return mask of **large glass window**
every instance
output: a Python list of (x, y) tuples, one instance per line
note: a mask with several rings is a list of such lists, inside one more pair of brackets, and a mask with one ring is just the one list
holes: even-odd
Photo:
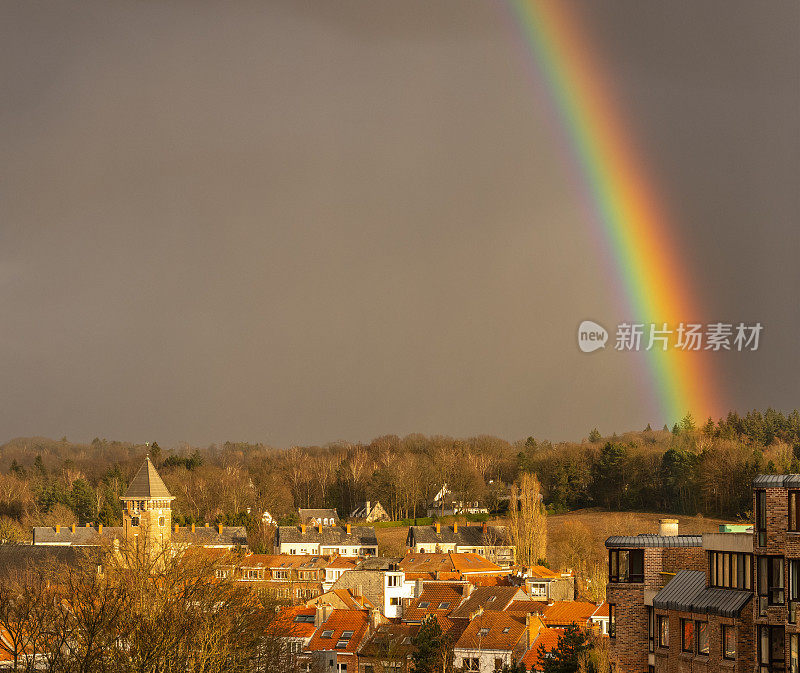
[(658, 643), (658, 647), (665, 648), (669, 646), (669, 618), (665, 615), (658, 615), (657, 618)]
[(722, 653), (724, 659), (736, 659), (736, 634), (735, 627), (731, 625), (722, 625)]
[(800, 531), (800, 521), (798, 515), (798, 504), (800, 504), (800, 491), (789, 491), (788, 498), (789, 496), (788, 511), (788, 531)]
[(757, 560), (757, 586), (759, 615), (765, 615), (767, 605), (781, 605), (785, 603), (784, 579), (784, 558), (777, 556), (760, 556)]
[(685, 652), (694, 652), (694, 621), (687, 619), (681, 619), (681, 649)]
[(745, 553), (709, 551), (710, 586), (752, 590), (752, 555)]
[(704, 621), (697, 621), (695, 624), (696, 644), (697, 643), (696, 651), (698, 654), (707, 655), (709, 654), (708, 622)]
[(798, 605), (800, 605), (800, 560), (794, 559), (788, 560), (788, 574), (789, 594), (788, 617), (789, 623), (797, 623), (797, 618)]
[(762, 490), (755, 491), (756, 509), (756, 526), (758, 534), (758, 546), (766, 546), (767, 515), (766, 512), (766, 491)]
[(629, 550), (619, 549), (613, 549), (609, 551), (609, 582), (636, 583), (644, 581), (644, 551), (641, 549), (633, 549)]
[(758, 639), (758, 651), (759, 673), (782, 673), (786, 670), (785, 663), (785, 637), (783, 627), (771, 626), (759, 626)]
[(609, 637), (616, 637), (616, 620), (617, 616), (615, 604), (609, 604)]

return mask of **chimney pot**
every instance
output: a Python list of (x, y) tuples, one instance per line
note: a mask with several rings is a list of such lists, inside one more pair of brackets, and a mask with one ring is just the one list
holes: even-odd
[(210, 526), (210, 525), (207, 521), (205, 524), (206, 529), (207, 528), (211, 527)]
[(193, 522), (191, 525), (191, 532), (194, 533), (195, 531), (195, 525)]
[(454, 534), (457, 534), (458, 530), (458, 525), (455, 521), (453, 525), (453, 530)]
[(221, 536), (223, 530), (223, 526), (220, 522), (220, 524), (218, 524), (218, 532)]
[(664, 519), (660, 519), (659, 524), (659, 535), (664, 536), (678, 536), (678, 519)]
[(348, 523), (346, 526), (346, 531), (349, 536), (351, 533), (351, 524)]
[(56, 525), (55, 528), (55, 530), (56, 534), (60, 533), (60, 525)]
[(439, 534), (441, 533), (441, 526), (440, 522), (437, 521), (436, 524), (436, 533)]
[(323, 526), (321, 522), (318, 525), (318, 531), (321, 535)]
[(306, 530), (306, 524), (301, 524), (300, 526), (302, 535), (303, 534), (305, 534)]
[(179, 529), (179, 525), (177, 524), (175, 524), (174, 527), (174, 532), (177, 533), (178, 533)]
[(102, 534), (103, 525), (101, 522), (98, 526), (98, 534)]
[(72, 524), (71, 529), (71, 531), (74, 535), (76, 528), (76, 524)]
[(87, 522), (85, 525), (86, 528), (89, 528), (90, 526), (90, 522)]

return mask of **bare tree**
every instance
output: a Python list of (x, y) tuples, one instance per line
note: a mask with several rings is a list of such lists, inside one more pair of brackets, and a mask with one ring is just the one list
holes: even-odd
[(522, 473), (518, 482), (512, 486), (510, 495), (509, 516), (509, 531), (512, 542), (516, 547), (517, 562), (526, 565), (534, 565), (541, 559), (546, 559), (547, 547), (547, 526), (546, 515), (542, 502), (540, 485), (536, 475), (528, 473)]

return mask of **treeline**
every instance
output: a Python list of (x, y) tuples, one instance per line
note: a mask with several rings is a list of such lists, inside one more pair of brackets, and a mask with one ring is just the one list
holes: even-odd
[(261, 444), (228, 442), (203, 448), (182, 446), (169, 449), (96, 439), (89, 445), (40, 438), (16, 439), (0, 447), (0, 540), (28, 534), (30, 526), (93, 522), (119, 526), (121, 514), (119, 499), (148, 451), (174, 497), (174, 522), (182, 524), (219, 521), (254, 526), (266, 510), (280, 523), (295, 523), (297, 507), (335, 507), (343, 518), (365, 500), (380, 501), (393, 519), (421, 517), (440, 486), (446, 482), (455, 500), (482, 501), (492, 512), (503, 514), (508, 502), (509, 487), (524, 471), (538, 474), (546, 504), (552, 512), (587, 507), (725, 516), (746, 516), (750, 509), (750, 480), (759, 472), (800, 472), (800, 412), (785, 414), (770, 409), (697, 425), (689, 415), (673, 427), (606, 436), (594, 429), (582, 443), (538, 441), (533, 437), (513, 443), (488, 435), (464, 439), (416, 434), (400, 437), (387, 434), (368, 443), (341, 443), (280, 449)]

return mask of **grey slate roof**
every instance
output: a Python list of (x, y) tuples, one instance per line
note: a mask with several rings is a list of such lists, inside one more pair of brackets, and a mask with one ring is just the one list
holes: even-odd
[(752, 597), (752, 592), (732, 589), (706, 588), (706, 576), (704, 571), (691, 571), (685, 570), (679, 572), (668, 584), (657, 593), (653, 600), (653, 604), (655, 608), (717, 615), (725, 617), (738, 617)]
[[(61, 526), (58, 533), (54, 527), (33, 527), (33, 545), (76, 546), (96, 546), (100, 544), (100, 535), (97, 527), (76, 526), (74, 534), (69, 526)], [(102, 536), (107, 539), (122, 538), (123, 534), (123, 527), (103, 527)]]
[(204, 527), (196, 527), (193, 533), (189, 527), (184, 527), (172, 532), (171, 537), (172, 541), (178, 544), (186, 544), (202, 546), (242, 546), (247, 544), (247, 537), (246, 528), (241, 526), (223, 526), (221, 534), (216, 526)]
[(129, 499), (136, 498), (172, 498), (172, 497), (148, 456), (143, 464), (131, 482), (123, 498)]
[[(76, 527), (74, 534), (69, 526), (62, 526), (57, 534), (54, 527), (34, 527), (33, 532), (33, 545), (68, 546), (99, 546), (101, 537), (106, 540), (122, 539), (124, 534), (123, 527), (115, 527), (105, 526), (100, 534), (97, 527)], [(194, 534), (189, 527), (184, 526), (179, 528), (177, 532), (172, 532), (171, 537), (173, 541), (179, 544), (188, 544), (204, 546), (215, 546), (226, 545), (230, 546), (247, 545), (246, 527), (236, 526), (223, 526), (221, 534), (216, 526), (212, 527), (196, 527)]]
[(800, 474), (783, 474), (781, 475), (757, 475), (753, 481), (753, 486), (761, 488), (776, 487), (796, 488), (800, 486)]
[(632, 548), (655, 547), (702, 547), (702, 535), (689, 535), (667, 536), (648, 534), (641, 534), (634, 536), (612, 536), (606, 539), (605, 546), (608, 548)]
[(334, 526), (323, 527), (321, 534), (317, 527), (307, 527), (304, 534), (299, 526), (283, 526), (278, 528), (277, 537), (279, 543), (297, 543), (308, 542), (313, 544), (332, 545), (358, 545), (377, 546), (377, 539), (374, 528), (370, 526), (351, 526), (351, 535), (347, 535), (346, 528)]
[[(410, 526), (408, 536), (409, 547), (419, 543), (432, 544), (451, 544), (471, 546), (483, 546), (487, 543), (482, 525), (472, 526), (459, 526), (457, 532), (453, 531), (453, 526), (441, 526), (440, 533), (436, 532), (435, 525), (429, 526)], [(505, 526), (486, 526), (486, 535), (491, 544), (509, 545), (507, 531)]]
[(48, 562), (53, 562), (74, 565), (80, 560), (82, 552), (74, 547), (42, 546), (36, 546), (24, 544), (0, 544), (0, 577), (10, 572), (25, 570), (28, 566), (39, 567)]

